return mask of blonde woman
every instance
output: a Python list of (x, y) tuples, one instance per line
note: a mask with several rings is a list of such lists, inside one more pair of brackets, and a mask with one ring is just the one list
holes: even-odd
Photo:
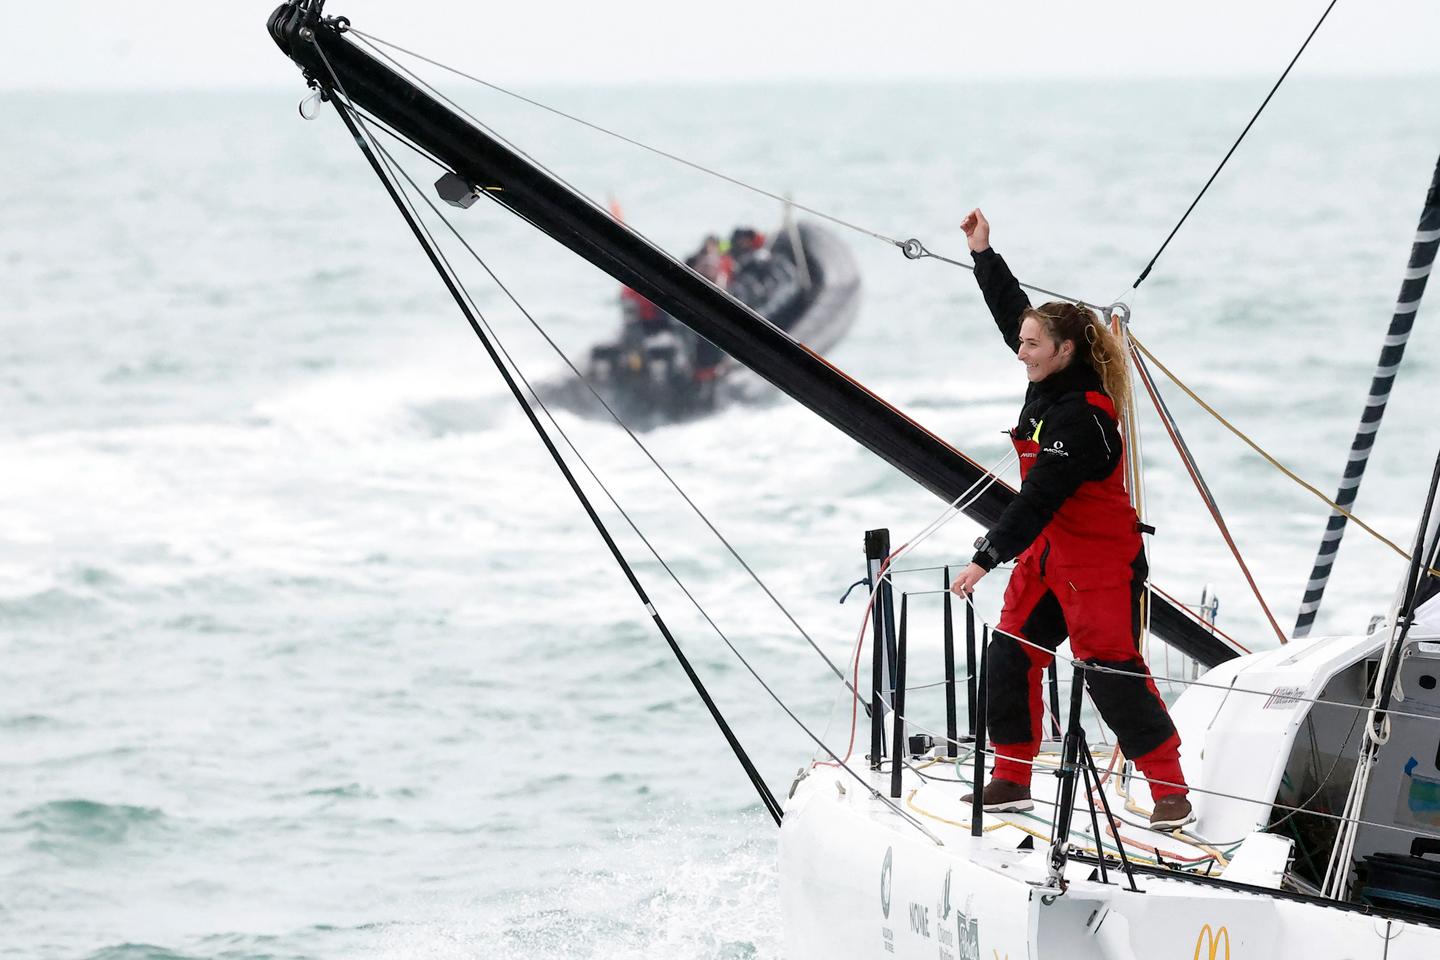
[(1092, 309), (1062, 300), (1033, 307), (1002, 258), (990, 247), (988, 222), (977, 208), (962, 221), (981, 291), (1007, 344), (1024, 365), (1029, 382), (1019, 422), (1009, 433), (1020, 458), (1022, 488), (993, 528), (976, 541), (974, 558), (951, 585), (963, 597), (996, 565), (1015, 559), (987, 660), (987, 725), (997, 756), (992, 778), (981, 793), (986, 811), (1031, 810), (1031, 764), (1041, 743), (1041, 680), (1056, 647), (1069, 635), (1073, 657), (1107, 669), (1085, 673), (1090, 695), (1124, 751), (1150, 783), (1154, 806), (1152, 827), (1173, 829), (1193, 820), (1179, 761), (1180, 739), (1139, 652), (1140, 604), (1148, 571), (1136, 515), (1125, 487), (1122, 443), (1116, 413), (1128, 401), (1129, 381), (1120, 343)]

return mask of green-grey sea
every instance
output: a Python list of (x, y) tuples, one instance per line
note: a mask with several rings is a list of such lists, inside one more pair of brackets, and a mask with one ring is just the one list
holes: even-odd
[[(331, 108), (303, 121), (297, 76), (271, 92), (0, 94), (0, 892), (0, 956), (22, 958), (777, 958), (783, 956), (773, 826), (683, 675)], [(1286, 84), (1138, 292), (1130, 287), (1274, 79), (525, 89), (545, 102), (879, 233), (964, 259), (958, 220), (975, 205), (989, 214), (995, 244), (1022, 279), (1096, 302), (1128, 301), (1142, 342), (1258, 444), (1329, 494), (1338, 481), (1389, 320), (1440, 144), (1440, 104), (1429, 81), (1295, 79)], [(779, 400), (644, 434), (648, 446), (832, 659), (848, 658), (864, 601), (836, 602), (863, 572), (862, 533), (887, 526), (898, 544), (931, 521), (944, 505), (798, 405)], [(998, 461), (1024, 385), (967, 272), (846, 230), (865, 283), (859, 321), (829, 359), (977, 460)], [(843, 748), (849, 728), (834, 675), (617, 428), (562, 413), (559, 421), (707, 611), (804, 723)], [(777, 203), (484, 89), (445, 83), (468, 109), (677, 255), (706, 232), (779, 223)], [(1328, 511), (1163, 381), (1169, 403), (1278, 620), (1291, 625)], [(451, 218), (542, 326), (577, 360), (618, 325), (616, 283), (490, 203)], [(1141, 434), (1156, 583), (1190, 603), (1211, 583), (1221, 596), (1219, 625), (1252, 648), (1277, 643), (1152, 415)], [(781, 795), (816, 748), (759, 688), (606, 504), (605, 519), (771, 787)], [(1436, 449), (1437, 303), (1424, 304), (1355, 511), (1401, 544), (1410, 539)], [(1350, 530), (1318, 626), (1356, 632), (1386, 608), (1404, 567), (1394, 552)], [(531, 377), (557, 377), (562, 364), (478, 268), (462, 272), (486, 316)], [(939, 678), (938, 595), (913, 597), (911, 678)], [(964, 560), (979, 527), (959, 519), (908, 558), (916, 567)], [(943, 723), (937, 689), (910, 709)], [(982, 582), (980, 606), (994, 614), (1001, 586)], [(934, 571), (910, 575), (914, 591), (939, 589)], [(295, 73), (277, 54), (277, 86)]]

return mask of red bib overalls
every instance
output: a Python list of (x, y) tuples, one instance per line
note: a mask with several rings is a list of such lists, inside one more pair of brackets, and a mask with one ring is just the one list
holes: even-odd
[[(1019, 555), (1006, 589), (999, 624), (988, 654), (987, 715), (997, 754), (995, 776), (1027, 785), (1041, 738), (1041, 689), (1044, 670), (1053, 658), (1051, 652), (1069, 635), (1073, 657), (1143, 676), (1087, 672), (1086, 679), (1093, 700), (1126, 753), (1149, 779), (1180, 783), (1179, 738), (1139, 653), (1140, 605), (1146, 570), (1136, 515), (1125, 487), (1123, 455), (1108, 477), (1083, 483), (1062, 503), (1034, 543)], [(1040, 456), (1066, 456), (1061, 440), (1045, 446), (1043, 419), (1027, 439), (1012, 434), (1023, 481)], [(1087, 392), (1083, 400), (1114, 420), (1114, 405), (1103, 393)], [(1185, 791), (1154, 784), (1153, 797)]]

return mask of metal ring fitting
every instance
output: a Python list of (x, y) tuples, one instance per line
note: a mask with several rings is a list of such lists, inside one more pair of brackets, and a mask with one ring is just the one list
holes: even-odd
[(912, 238), (900, 244), (902, 251), (907, 258), (912, 260), (919, 259), (925, 254), (925, 249), (922, 243), (918, 239)]

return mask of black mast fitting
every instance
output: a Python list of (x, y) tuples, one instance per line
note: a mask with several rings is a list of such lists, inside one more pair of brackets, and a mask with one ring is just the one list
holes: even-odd
[(456, 173), (448, 172), (435, 181), (434, 187), (441, 200), (452, 206), (463, 209), (471, 207), (481, 196), (480, 188)]

